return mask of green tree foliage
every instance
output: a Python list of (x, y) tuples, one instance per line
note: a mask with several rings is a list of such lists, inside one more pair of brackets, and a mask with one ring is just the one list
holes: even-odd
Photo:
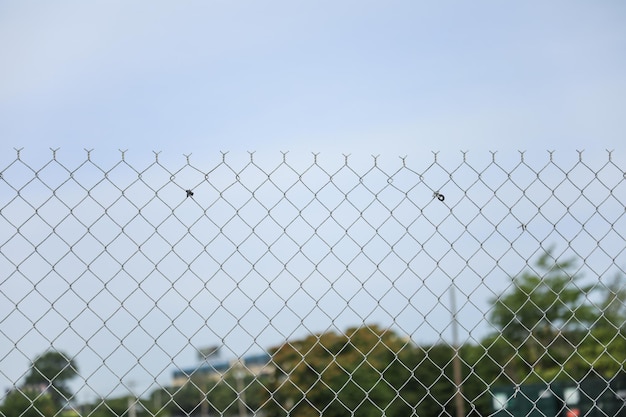
[(588, 336), (590, 328), (602, 320), (602, 312), (591, 303), (591, 294), (594, 287), (580, 283), (581, 275), (576, 273), (576, 267), (573, 261), (558, 262), (553, 257), (550, 250), (538, 258), (535, 269), (525, 272), (513, 279), (509, 291), (494, 300), (489, 321), (497, 328), (497, 334), (484, 340), (483, 344), (487, 346), (489, 355), (494, 361), (502, 366), (503, 372), (493, 377), (503, 382), (529, 382), (541, 380), (548, 381), (563, 377), (578, 378), (585, 374), (585, 367), (580, 366), (587, 362), (579, 352), (591, 340)]
[(62, 409), (73, 396), (66, 383), (78, 374), (78, 369), (75, 363), (69, 356), (62, 352), (54, 350), (50, 350), (37, 357), (32, 363), (29, 374), (26, 377), (24, 382), (25, 386), (43, 386), (51, 397), (58, 409)]
[[(118, 397), (100, 399), (93, 403), (83, 404), (79, 407), (80, 411), (80, 415), (92, 417), (128, 417), (132, 408), (138, 417), (172, 415), (168, 412), (165, 412), (162, 407), (155, 403), (154, 398), (146, 399), (138, 399), (133, 396), (126, 395)], [(178, 415), (183, 414), (179, 412)]]
[[(270, 393), (267, 404), (263, 410), (269, 416), (279, 416), (310, 417), (322, 415), (331, 417), (348, 415), (369, 416), (454, 415), (454, 396), (456, 388), (453, 382), (451, 360), (456, 351), (446, 344), (423, 347), (418, 347), (396, 333), (373, 326), (364, 326), (347, 330), (345, 334), (329, 332), (318, 335), (311, 335), (300, 340), (287, 342), (273, 350), (273, 359), (277, 370), (273, 379), (267, 386)], [(464, 393), (465, 397), (479, 399), (475, 407), (480, 407), (483, 401), (480, 397), (486, 390), (475, 374), (471, 375), (465, 361), (466, 375)]]
[(169, 411), (169, 407), (171, 402), (172, 397), (170, 393), (170, 389), (160, 386), (151, 391), (148, 399), (145, 403), (146, 408), (152, 416), (161, 417), (172, 415)]
[(164, 406), (162, 411), (170, 415), (179, 415), (198, 416), (207, 413), (222, 415), (238, 415), (240, 397), (243, 401), (246, 409), (250, 412), (261, 408), (266, 396), (265, 384), (265, 376), (254, 377), (249, 372), (242, 370), (240, 375), (235, 374), (240, 370), (233, 368), (220, 378), (196, 377), (181, 387), (171, 389), (171, 392), (167, 394), (171, 400)]
[(597, 286), (598, 290), (602, 295), (597, 307), (601, 314), (577, 350), (577, 354), (574, 359), (578, 368), (585, 371), (592, 369), (597, 373), (609, 379), (623, 371), (623, 365), (626, 361), (626, 284), (623, 276), (618, 274), (605, 286)]
[[(411, 371), (410, 379), (396, 382), (403, 384), (403, 388), (400, 392), (403, 399), (410, 404), (418, 416), (442, 415), (457, 416), (455, 398), (457, 388), (453, 376), (453, 358), (457, 353), (453, 347), (443, 342), (432, 345), (413, 346), (403, 350), (399, 356), (399, 361)], [(461, 364), (462, 382), (460, 388), (465, 403), (464, 408), (467, 417), (487, 415), (491, 406), (491, 397), (488, 393), (488, 386), (481, 376), (486, 364), (483, 360), (485, 353), (484, 347), (467, 344), (461, 347), (458, 352)], [(399, 376), (404, 379), (404, 374)]]
[(32, 389), (23, 388), (10, 391), (6, 396), (0, 409), (0, 414), (4, 417), (51, 417), (55, 415), (58, 409), (50, 395), (46, 393), (42, 393)]
[(201, 405), (205, 397), (204, 391), (199, 384), (190, 382), (180, 387), (172, 388), (170, 395), (172, 399), (167, 405), (168, 415), (201, 415)]
[(323, 416), (343, 416), (352, 411), (357, 415), (366, 417), (384, 414), (390, 416), (412, 414), (411, 406), (397, 394), (403, 389), (402, 382), (406, 383), (412, 373), (397, 359), (400, 352), (407, 347), (407, 342), (391, 332), (383, 330), (375, 326), (366, 326), (347, 330), (346, 335), (329, 332), (319, 335), (311, 335), (301, 340), (288, 342), (275, 349), (273, 353), (274, 362), (278, 371), (269, 387), (273, 393), (265, 410), (271, 416), (289, 415), (294, 417)]
[(129, 401), (128, 397), (119, 397), (117, 398), (112, 398), (101, 400), (96, 403), (87, 405), (83, 407), (86, 414), (92, 417), (105, 417), (128, 416), (128, 411)]
[(593, 328), (599, 327), (618, 330), (623, 333), (626, 329), (626, 283), (622, 274), (616, 274), (613, 278), (606, 286), (600, 288), (603, 294), (599, 307), (602, 313), (601, 317)]

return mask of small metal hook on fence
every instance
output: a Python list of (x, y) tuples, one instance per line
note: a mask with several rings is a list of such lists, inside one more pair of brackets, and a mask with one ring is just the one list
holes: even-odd
[(433, 194), (433, 198), (437, 198), (439, 201), (443, 202), (445, 200), (445, 196), (438, 191), (435, 191)]

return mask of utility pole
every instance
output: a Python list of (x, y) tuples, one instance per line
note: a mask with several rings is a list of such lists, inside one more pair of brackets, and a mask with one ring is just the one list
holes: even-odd
[(137, 416), (136, 409), (136, 405), (137, 401), (134, 392), (135, 382), (131, 380), (131, 381), (128, 382), (128, 386), (130, 393), (129, 397), (128, 398), (128, 416), (131, 417), (135, 417)]
[(452, 346), (454, 351), (453, 362), (453, 376), (455, 387), (456, 385), (455, 395), (456, 417), (465, 417), (465, 405), (462, 392), (462, 371), (460, 357), (460, 351), (458, 329), (458, 315), (456, 301), (456, 296), (454, 279), (450, 288), (450, 302), (452, 318)]
[(246, 405), (246, 401), (244, 389), (244, 375), (245, 377), (244, 364), (240, 361), (236, 364), (237, 368), (235, 369), (234, 374), (237, 383), (238, 397), (238, 403), (239, 417), (246, 417), (247, 415)]

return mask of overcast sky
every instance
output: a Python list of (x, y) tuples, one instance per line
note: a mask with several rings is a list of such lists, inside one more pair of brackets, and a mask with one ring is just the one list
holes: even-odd
[[(13, 162), (18, 148), (35, 171), (52, 158), (50, 148), (60, 148), (59, 159), (77, 170), (73, 182), (54, 196), (65, 203), (82, 201), (85, 191), (102, 179), (102, 170), (89, 164), (79, 170), (89, 148), (102, 168), (115, 166), (126, 148), (133, 167), (117, 168), (113, 185), (93, 193), (109, 204), (155, 160), (156, 150), (174, 172), (184, 166), (186, 153), (198, 170), (184, 168), (173, 182), (162, 168), (142, 179), (157, 188), (166, 206), (154, 207), (111, 247), (109, 263), (100, 257), (103, 242), (114, 239), (139, 206), (155, 196), (141, 181), (126, 202), (116, 204), (112, 221), (98, 223), (101, 207), (87, 198), (65, 223), (67, 206), (43, 207), (31, 223), (29, 211), (43, 203), (67, 176), (67, 170), (54, 164), (42, 171), (40, 179), (25, 187), (33, 172), (17, 163), (4, 172), (3, 221), (8, 236), (20, 224), (28, 241), (48, 244), (44, 258), (59, 259), (84, 232), (77, 219), (91, 226), (100, 243), (87, 236), (76, 249), (78, 257), (49, 276), (49, 265), (41, 260), (21, 265), (30, 280), (46, 279), (44, 294), (54, 299), (69, 293), (54, 310), (36, 293), (21, 303), (27, 318), (12, 314), (7, 302), (3, 325), (5, 361), (11, 368), (0, 382), (3, 387), (15, 382), (30, 358), (49, 340), (79, 356), (88, 387), (105, 396), (121, 380), (135, 379), (142, 391), (155, 381), (167, 383), (173, 367), (194, 364), (193, 347), (226, 340), (233, 355), (259, 350), (295, 334), (301, 325), (314, 330), (371, 320), (392, 323), (421, 341), (450, 336), (445, 301), (450, 276), (457, 276), (479, 241), (470, 239), (457, 249), (464, 255), (446, 255), (450, 239), (459, 239), (463, 225), (486, 242), (465, 286), (464, 338), (483, 336), (484, 305), (494, 290), (484, 276), (499, 280), (505, 271), (493, 270), (495, 259), (509, 256), (507, 265), (516, 272), (538, 251), (537, 238), (519, 238), (518, 220), (536, 218), (536, 234), (564, 248), (575, 239), (589, 257), (603, 235), (577, 232), (582, 222), (603, 203), (602, 227), (621, 218), (623, 204), (606, 194), (624, 195), (618, 185), (624, 176), (613, 164), (585, 193), (593, 205), (580, 198), (580, 188), (570, 187), (557, 197), (576, 205), (558, 233), (544, 231), (551, 221), (534, 214), (537, 205), (520, 205), (508, 215), (484, 186), (471, 189), (471, 199), (498, 206), (480, 222), (471, 223), (478, 207), (464, 199), (477, 174), (466, 166), (455, 173), (447, 200), (460, 202), (452, 222), (430, 240), (427, 230), (448, 218), (433, 205), (432, 192), (450, 181), (449, 172), (434, 170), (423, 184), (419, 175), (404, 173), (390, 182), (372, 175), (368, 187), (388, 187), (391, 200), (420, 183), (410, 209), (430, 207), (416, 241), (429, 241), (431, 257), (413, 260), (422, 267), (448, 256), (447, 271), (433, 272), (427, 285), (399, 282), (390, 288), (389, 278), (376, 273), (368, 283), (370, 294), (386, 294), (382, 306), (351, 276), (336, 277), (335, 272), (356, 255), (351, 274), (371, 274), (372, 263), (347, 239), (323, 277), (302, 278), (311, 272), (310, 260), (295, 261), (296, 274), (276, 272), (275, 259), (265, 266), (272, 282), (255, 280), (241, 258), (211, 278), (222, 284), (206, 287), (206, 276), (193, 271), (216, 268), (217, 260), (193, 258), (213, 235), (185, 235), (185, 231), (208, 228), (219, 237), (210, 256), (225, 256), (247, 226), (231, 223), (224, 234), (218, 229), (231, 219), (233, 207), (244, 206), (248, 191), (237, 184), (232, 170), (212, 175), (210, 187), (204, 176), (230, 149), (234, 166), (245, 167), (252, 149), (266, 155), (256, 160), (268, 167), (280, 166), (280, 150), (301, 152), (306, 157), (288, 160), (300, 171), (313, 161), (309, 151), (322, 153), (328, 171), (341, 167), (344, 153), (365, 155), (354, 168), (363, 175), (371, 169), (370, 153), (384, 155), (387, 176), (401, 170), (400, 154), (419, 172), (433, 162), (432, 150), (449, 151), (446, 168), (463, 164), (459, 150), (470, 150), (475, 166), (488, 166), (492, 149), (505, 152), (504, 166), (512, 170), (519, 158), (518, 149), (565, 151), (564, 167), (576, 164), (578, 148), (592, 151), (588, 164), (597, 168), (606, 163), (605, 149), (616, 149), (615, 158), (621, 157), (626, 123), (626, 6), (622, 1), (429, 2), (419, 1), (269, 2), (195, 1), (116, 1), (0, 2), (0, 107), (1, 169)], [(3, 247), (7, 271), (33, 248), (16, 237)], [(607, 253), (595, 255), (601, 272), (612, 266), (622, 242), (615, 234), (606, 235)], [(354, 207), (348, 207), (324, 236), (331, 242), (354, 220)], [(141, 239), (151, 240), (152, 252), (132, 251), (135, 263), (120, 274), (119, 261)], [(14, 274), (2, 289), (13, 304), (29, 293)], [(286, 167), (274, 175), (281, 193), (298, 178)], [(405, 225), (387, 225), (374, 240), (399, 238)], [(247, 257), (267, 256), (267, 242), (248, 243)], [(379, 241), (365, 252), (373, 259), (388, 252), (388, 242)], [(369, 242), (372, 227), (358, 221), (364, 229), (353, 230), (356, 242)], [(321, 207), (300, 218), (322, 223), (328, 213)], [(318, 257), (327, 254), (328, 244), (313, 240), (308, 249)], [(362, 190), (352, 196), (355, 205), (371, 203), (372, 192)], [(277, 221), (296, 217), (285, 201), (275, 214)], [(202, 188), (183, 205), (180, 194), (190, 183)], [(541, 214), (558, 222), (563, 208), (558, 202)], [(480, 181), (504, 181), (501, 170), (493, 167)], [(583, 184), (594, 181), (583, 168), (569, 179)], [(254, 169), (240, 178), (249, 188), (259, 184)], [(264, 208), (247, 208), (241, 216), (255, 222)], [(177, 217), (160, 226), (163, 237), (149, 235), (175, 208)], [(289, 198), (304, 207), (310, 195), (303, 189)], [(402, 262), (383, 265), (383, 275), (403, 271)], [(289, 236), (311, 236), (310, 226), (299, 224)], [(503, 240), (519, 244), (514, 255), (501, 253)], [(547, 184), (557, 187), (563, 172), (549, 170)], [(513, 202), (520, 194), (514, 186), (498, 198)], [(368, 213), (370, 223), (385, 222), (389, 213)], [(336, 189), (325, 196), (325, 205), (342, 202)], [(278, 243), (276, 253), (287, 257), (294, 244)], [(80, 256), (94, 261), (88, 267), (101, 275), (87, 276)], [(338, 186), (353, 187), (358, 178), (348, 173)], [(443, 322), (415, 323), (415, 312)], [(321, 187), (328, 178), (322, 170), (310, 178)], [(410, 257), (413, 240), (396, 249)], [(272, 326), (247, 310), (260, 309)], [(504, 237), (492, 233), (495, 223), (506, 229)], [(64, 223), (49, 239), (49, 224)], [(183, 239), (176, 256), (170, 252), (176, 239)], [(71, 292), (60, 278), (78, 281)], [(207, 318), (226, 327), (205, 328)], [(518, 178), (527, 184), (533, 177), (530, 170)], [(293, 310), (276, 310), (287, 298)], [(539, 168), (550, 160), (545, 152), (537, 161)], [(228, 188), (230, 195), (223, 201), (215, 194)], [(408, 293), (413, 307), (402, 312)], [(217, 203), (209, 217), (201, 210)], [(33, 319), (43, 334), (30, 331)], [(151, 270), (157, 261), (166, 273)], [(133, 331), (141, 319), (145, 328)], [(157, 338), (163, 349), (151, 345)]]
[(626, 5), (620, 1), (528, 1), (512, 3), (493, 1), (341, 1), (239, 3), (222, 1), (96, 1), (5, 1), (0, 3), (0, 137), (7, 146), (35, 146), (172, 150), (184, 152), (267, 149), (320, 151), (409, 153), (418, 149), (585, 148), (616, 148), (624, 138), (626, 98)]

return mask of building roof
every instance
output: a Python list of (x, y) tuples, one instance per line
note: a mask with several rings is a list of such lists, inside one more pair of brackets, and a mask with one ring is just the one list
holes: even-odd
[(223, 374), (233, 367), (233, 364), (239, 361), (246, 367), (254, 367), (263, 366), (271, 362), (271, 356), (267, 353), (259, 353), (261, 354), (250, 355), (237, 360), (225, 360), (204, 362), (195, 367), (178, 369), (174, 370), (172, 375), (174, 379), (180, 378), (182, 377), (189, 378), (195, 375)]

